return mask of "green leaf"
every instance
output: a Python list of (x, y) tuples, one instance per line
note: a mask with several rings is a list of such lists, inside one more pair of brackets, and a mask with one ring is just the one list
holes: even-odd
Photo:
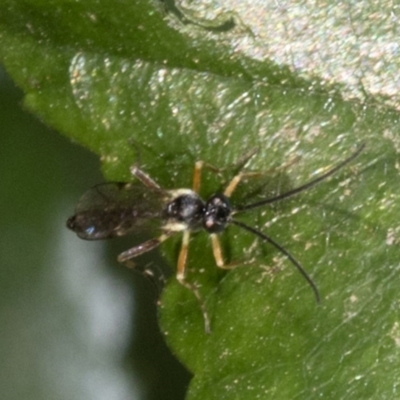
[[(204, 168), (201, 193), (205, 198), (223, 187), (235, 173), (235, 165), (254, 149), (258, 151), (246, 168), (263, 173), (255, 179), (246, 179), (232, 198), (232, 204), (243, 204), (299, 186), (347, 157), (363, 142), (367, 149), (350, 165), (317, 187), (280, 203), (247, 213), (240, 219), (266, 233), (286, 248), (314, 278), (323, 298), (318, 306), (307, 283), (282, 253), (232, 225), (221, 236), (225, 258), (232, 262), (251, 260), (251, 264), (227, 272), (216, 269), (208, 236), (203, 232), (193, 233), (187, 265), (187, 281), (196, 287), (211, 321), (212, 334), (205, 334), (202, 310), (194, 294), (172, 278), (161, 296), (160, 325), (172, 350), (194, 374), (187, 399), (252, 399), (276, 396), (280, 398), (392, 398), (399, 384), (399, 342), (398, 297), (399, 253), (398, 114), (388, 107), (398, 104), (395, 97), (388, 98), (387, 84), (393, 76), (374, 74), (380, 85), (362, 87), (343, 79), (339, 65), (363, 62), (360, 54), (345, 55), (343, 49), (329, 50), (326, 56), (332, 61), (332, 71), (317, 63), (296, 67), (298, 60), (307, 61), (311, 45), (307, 42), (297, 44), (305, 52), (290, 64), (267, 46), (259, 50), (265, 34), (256, 29), (277, 21), (263, 12), (263, 24), (254, 23), (237, 10), (212, 13), (212, 9), (187, 9), (178, 2), (121, 2), (5, 1), (0, 8), (1, 61), (26, 93), (26, 105), (44, 121), (101, 156), (106, 179), (130, 181), (129, 167), (136, 159), (139, 146), (141, 167), (165, 188), (190, 187), (194, 162), (201, 159), (221, 169), (218, 175)], [(322, 47), (318, 33), (330, 31), (329, 7), (326, 16), (309, 30), (313, 46)], [(176, 264), (180, 243), (180, 235), (161, 246), (172, 266)], [(349, 100), (349, 96), (361, 99), (366, 90), (369, 97), (384, 103)], [(370, 11), (366, 9), (353, 22), (360, 27)], [(309, 23), (314, 23), (318, 10), (308, 10)], [(360, 47), (369, 30), (355, 35)], [(293, 10), (283, 15), (288, 28)], [(299, 55), (293, 47), (289, 53), (295, 59)], [(293, 41), (298, 31), (288, 31)], [(367, 82), (374, 75), (368, 69)]]

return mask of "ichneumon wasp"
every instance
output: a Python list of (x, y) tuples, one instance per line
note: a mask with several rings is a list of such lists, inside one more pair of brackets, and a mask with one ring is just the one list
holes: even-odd
[(74, 231), (81, 239), (95, 240), (121, 236), (135, 232), (160, 230), (159, 235), (125, 251), (118, 256), (118, 261), (125, 263), (138, 256), (154, 249), (167, 239), (178, 232), (184, 233), (177, 263), (176, 277), (178, 281), (193, 292), (199, 301), (204, 317), (206, 333), (211, 331), (209, 317), (196, 287), (185, 280), (185, 273), (190, 236), (193, 231), (204, 230), (210, 234), (213, 254), (218, 267), (227, 269), (232, 268), (238, 264), (225, 264), (218, 235), (231, 224), (255, 235), (262, 240), (271, 244), (287, 257), (310, 285), (319, 303), (320, 297), (318, 288), (302, 266), (285, 248), (266, 234), (236, 219), (236, 215), (254, 209), (288, 198), (308, 189), (332, 175), (355, 159), (366, 146), (362, 144), (353, 154), (316, 178), (298, 187), (272, 197), (241, 206), (235, 206), (230, 203), (230, 197), (243, 177), (252, 173), (239, 172), (228, 184), (223, 192), (214, 194), (205, 201), (199, 195), (202, 168), (205, 164), (200, 161), (195, 163), (192, 188), (164, 189), (135, 164), (131, 168), (131, 173), (139, 182), (128, 183), (114, 182), (100, 184), (90, 189), (82, 196), (77, 205), (75, 215), (68, 219), (67, 227)]

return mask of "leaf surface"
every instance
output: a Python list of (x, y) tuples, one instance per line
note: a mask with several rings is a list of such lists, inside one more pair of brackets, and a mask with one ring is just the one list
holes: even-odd
[[(246, 169), (262, 172), (257, 178), (245, 180), (232, 197), (232, 204), (245, 204), (301, 185), (349, 156), (363, 142), (367, 148), (353, 163), (313, 189), (276, 204), (244, 214), (239, 219), (271, 236), (294, 255), (318, 285), (323, 301), (317, 305), (310, 288), (287, 259), (274, 248), (232, 225), (221, 237), (226, 260), (234, 262), (251, 259), (251, 263), (227, 272), (216, 269), (208, 237), (203, 231), (192, 235), (186, 279), (197, 286), (211, 320), (212, 334), (205, 334), (203, 317), (195, 295), (172, 279), (162, 294), (160, 312), (161, 327), (172, 350), (194, 374), (187, 399), (254, 399), (276, 396), (283, 398), (391, 398), (399, 384), (399, 259), (398, 119), (395, 95), (389, 99), (385, 87), (391, 76), (375, 74), (380, 87), (375, 92), (367, 85), (369, 103), (361, 96), (361, 86), (341, 79), (336, 71), (327, 78), (321, 63), (296, 68), (297, 52), (293, 47), (286, 51), (296, 60), (292, 63), (267, 52), (260, 56), (260, 43), (266, 39), (254, 23), (237, 9), (210, 15), (208, 8), (187, 9), (178, 2), (118, 2), (4, 1), (0, 7), (0, 59), (26, 94), (25, 105), (53, 127), (101, 156), (107, 180), (130, 181), (129, 166), (140, 156), (141, 167), (165, 188), (190, 187), (194, 162), (201, 159), (220, 169), (218, 175), (205, 168), (200, 193), (205, 197), (224, 188), (245, 155), (258, 149)], [(362, 45), (368, 30), (355, 35), (360, 53), (343, 54), (341, 50), (327, 52), (330, 62), (362, 63)], [(172, 266), (176, 263), (180, 242), (180, 234), (162, 247)], [(353, 22), (362, 27), (370, 10), (364, 1), (365, 8)], [(319, 33), (328, 32), (331, 21), (327, 16), (320, 21)], [(312, 29), (311, 41), (320, 48), (322, 40)], [(306, 60), (310, 43), (298, 43)], [(263, 25), (273, 24), (265, 12), (260, 13)], [(310, 24), (318, 11), (309, 9)], [(296, 31), (287, 30), (293, 44)], [(290, 19), (283, 20), (290, 27)]]

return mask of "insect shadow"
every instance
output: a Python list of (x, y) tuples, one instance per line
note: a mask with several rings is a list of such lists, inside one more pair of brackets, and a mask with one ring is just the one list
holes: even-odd
[[(190, 236), (192, 232), (203, 230), (209, 233), (216, 265), (220, 268), (229, 269), (236, 267), (238, 263), (225, 263), (218, 235), (226, 229), (228, 225), (235, 225), (271, 244), (290, 260), (311, 287), (318, 303), (320, 296), (317, 286), (299, 262), (281, 245), (265, 233), (236, 219), (236, 215), (291, 197), (310, 188), (334, 174), (356, 158), (363, 150), (366, 145), (362, 144), (347, 158), (316, 178), (300, 186), (275, 196), (244, 205), (231, 205), (230, 198), (242, 179), (258, 174), (241, 170), (230, 180), (223, 192), (217, 192), (204, 201), (199, 195), (202, 170), (206, 164), (201, 161), (195, 162), (192, 187), (168, 190), (161, 187), (148, 175), (135, 164), (130, 168), (131, 173), (139, 182), (128, 183), (114, 182), (99, 184), (88, 190), (79, 200), (74, 215), (67, 220), (67, 227), (75, 232), (81, 239), (92, 240), (107, 239), (132, 233), (161, 231), (161, 234), (123, 252), (118, 257), (118, 261), (133, 267), (132, 259), (152, 250), (177, 232), (183, 232), (183, 237), (177, 263), (176, 279), (185, 287), (191, 290), (198, 300), (204, 317), (205, 331), (210, 332), (210, 318), (196, 286), (186, 281), (185, 274)], [(257, 153), (253, 151), (242, 164), (244, 164)]]

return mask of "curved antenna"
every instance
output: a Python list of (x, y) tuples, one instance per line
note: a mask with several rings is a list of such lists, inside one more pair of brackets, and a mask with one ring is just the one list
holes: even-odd
[(274, 240), (268, 236), (254, 228), (247, 225), (242, 222), (235, 220), (231, 220), (230, 222), (254, 234), (259, 237), (265, 241), (270, 243), (274, 246), (283, 254), (287, 257), (298, 270), (312, 288), (314, 292), (316, 299), (317, 303), (320, 303), (320, 296), (319, 291), (315, 283), (296, 259), (284, 248)]
[(272, 203), (286, 198), (292, 196), (309, 188), (313, 186), (332, 175), (356, 158), (363, 150), (365, 148), (365, 144), (362, 144), (352, 155), (335, 166), (320, 176), (299, 187), (293, 189), (289, 191), (271, 198), (247, 205), (236, 207), (234, 211), (237, 212), (257, 208), (263, 205)]

